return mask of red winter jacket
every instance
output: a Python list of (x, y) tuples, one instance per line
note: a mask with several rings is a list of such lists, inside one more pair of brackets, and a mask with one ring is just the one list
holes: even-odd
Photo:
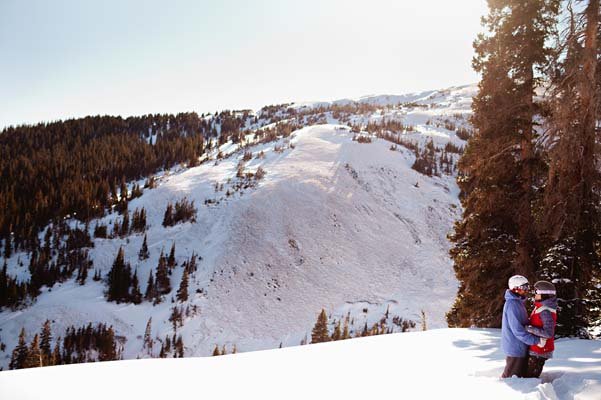
[(544, 354), (553, 352), (554, 348), (554, 333), (557, 319), (556, 308), (556, 301), (554, 297), (551, 301), (535, 302), (535, 307), (530, 317), (530, 324), (534, 329), (528, 329), (529, 332), (547, 339), (544, 347), (540, 347), (537, 345), (530, 346), (530, 351), (536, 354), (544, 355)]

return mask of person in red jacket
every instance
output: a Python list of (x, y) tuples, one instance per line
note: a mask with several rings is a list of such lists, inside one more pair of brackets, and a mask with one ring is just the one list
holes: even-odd
[(557, 300), (555, 287), (551, 282), (543, 281), (539, 281), (534, 284), (535, 292), (535, 307), (531, 314), (529, 324), (526, 328), (528, 332), (537, 336), (541, 337), (541, 343), (530, 346), (527, 367), (526, 377), (535, 378), (539, 378), (542, 372), (545, 362), (553, 356), (554, 346), (554, 336), (557, 317)]

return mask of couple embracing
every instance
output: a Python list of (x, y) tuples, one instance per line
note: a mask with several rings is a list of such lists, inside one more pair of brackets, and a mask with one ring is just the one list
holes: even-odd
[(531, 378), (539, 378), (546, 360), (552, 357), (554, 349), (554, 334), (557, 316), (557, 300), (555, 287), (552, 283), (545, 281), (538, 281), (534, 286), (534, 295), (535, 307), (529, 318), (525, 305), (526, 298), (530, 290), (530, 286), (526, 278), (516, 274), (509, 279), (509, 288), (505, 293), (505, 303), (503, 311), (502, 328), (502, 348), (506, 356), (506, 365), (501, 378), (508, 378), (513, 376)]

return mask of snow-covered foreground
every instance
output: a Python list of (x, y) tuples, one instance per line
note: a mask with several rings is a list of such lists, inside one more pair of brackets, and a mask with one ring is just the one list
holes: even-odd
[(100, 399), (115, 398), (174, 399), (178, 398), (317, 399), (333, 398), (346, 399), (364, 398), (485, 399), (601, 399), (601, 341), (558, 340), (555, 358), (548, 362), (541, 379), (499, 379), (504, 363), (503, 355), (499, 349), (500, 330), (440, 329), (427, 331), (387, 335), (329, 343), (208, 358), (136, 360), (40, 368), (0, 372), (0, 399)]

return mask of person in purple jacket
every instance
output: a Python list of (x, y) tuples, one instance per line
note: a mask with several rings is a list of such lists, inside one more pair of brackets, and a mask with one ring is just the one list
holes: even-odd
[(530, 333), (525, 329), (529, 322), (527, 311), (524, 304), (529, 290), (529, 284), (527, 279), (520, 275), (515, 275), (510, 278), (508, 284), (509, 288), (505, 291), (505, 302), (503, 310), (502, 323), (502, 349), (506, 356), (506, 364), (501, 378), (508, 378), (513, 376), (524, 377), (526, 373), (528, 350), (530, 345), (537, 345), (544, 346), (544, 339)]

